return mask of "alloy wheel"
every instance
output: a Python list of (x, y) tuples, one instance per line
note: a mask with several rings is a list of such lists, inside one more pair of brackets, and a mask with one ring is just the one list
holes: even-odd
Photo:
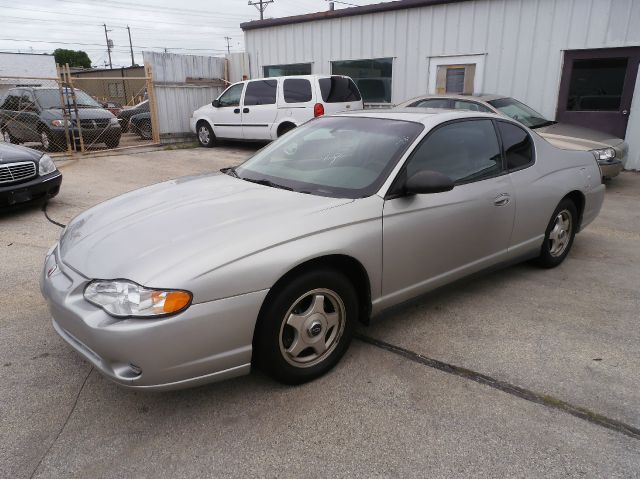
[(321, 362), (334, 351), (344, 333), (346, 322), (346, 310), (343, 302), (338, 294), (328, 289), (315, 289), (300, 296), (293, 304), (283, 319), (279, 336), (280, 351), (284, 359), (290, 364), (297, 367), (311, 367)]
[(210, 138), (210, 134), (208, 128), (205, 126), (200, 126), (198, 130), (198, 135), (199, 139), (202, 144), (209, 144)]
[(556, 217), (552, 228), (549, 234), (549, 254), (554, 257), (559, 257), (564, 253), (570, 241), (573, 226), (571, 213), (565, 209), (560, 211)]

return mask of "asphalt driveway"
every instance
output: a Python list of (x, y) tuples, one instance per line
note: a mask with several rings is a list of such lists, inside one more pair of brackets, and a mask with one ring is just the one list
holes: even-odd
[[(561, 267), (544, 271), (522, 264), (453, 285), (387, 313), (359, 331), (359, 336), (335, 371), (316, 381), (299, 387), (285, 387), (260, 374), (184, 391), (154, 394), (125, 391), (101, 377), (55, 334), (37, 285), (44, 252), (55, 242), (61, 230), (37, 208), (23, 209), (0, 218), (0, 478), (48, 477), (431, 477), (640, 477), (640, 214), (640, 175), (626, 172), (610, 184), (601, 218), (578, 236), (571, 254)], [(170, 178), (200, 173), (239, 163), (256, 149), (250, 146), (232, 145), (214, 149), (183, 149), (84, 159), (63, 164), (63, 190), (46, 208), (51, 220), (63, 224), (85, 208), (121, 193)]]

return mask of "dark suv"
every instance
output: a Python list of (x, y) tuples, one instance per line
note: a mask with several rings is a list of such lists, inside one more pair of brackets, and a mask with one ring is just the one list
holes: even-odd
[(69, 129), (70, 141), (75, 142), (74, 138), (78, 138), (78, 119), (85, 145), (103, 143), (109, 148), (116, 148), (120, 143), (121, 131), (117, 118), (110, 112), (105, 109), (89, 95), (78, 89), (74, 90), (78, 112), (77, 118), (70, 89), (64, 89), (62, 98), (60, 89), (39, 87), (20, 87), (9, 90), (0, 101), (0, 131), (6, 142), (16, 143), (33, 142), (41, 142), (46, 151), (63, 150), (66, 145), (64, 115), (61, 103), (64, 98), (65, 108), (70, 112), (71, 124)]

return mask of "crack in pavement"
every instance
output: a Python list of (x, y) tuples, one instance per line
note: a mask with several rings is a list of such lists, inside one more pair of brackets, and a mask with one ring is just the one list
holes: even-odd
[(76, 394), (74, 402), (66, 418), (55, 437), (42, 456), (38, 462), (30, 475), (30, 479), (32, 479), (35, 475), (43, 461), (47, 456), (52, 448), (59, 438), (64, 430), (77, 406), (79, 398), (86, 384), (88, 379), (92, 372), (95, 367), (91, 366), (88, 372), (83, 381), (81, 386)]
[(640, 429), (630, 425), (589, 410), (583, 407), (577, 406), (548, 395), (540, 394), (478, 372), (430, 358), (412, 351), (356, 332), (354, 337), (363, 342), (395, 354), (420, 364), (454, 375), (477, 382), (520, 398), (566, 413), (583, 420), (620, 433), (640, 441)]

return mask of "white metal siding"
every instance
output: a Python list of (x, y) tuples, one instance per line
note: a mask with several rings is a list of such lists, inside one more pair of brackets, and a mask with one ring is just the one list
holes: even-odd
[[(555, 115), (564, 49), (607, 48), (640, 45), (640, 0), (472, 0), (465, 2), (415, 8), (249, 30), (245, 32), (246, 47), (249, 54), (253, 76), (261, 76), (263, 65), (312, 62), (312, 73), (330, 73), (330, 62), (337, 60), (394, 57), (392, 102), (397, 103), (427, 92), (429, 58), (435, 56), (486, 54), (483, 87), (484, 92), (498, 93), (516, 97), (550, 118)], [(640, 168), (640, 139), (637, 145), (632, 145), (634, 168)], [(635, 101), (631, 117), (640, 116), (640, 101)], [(633, 144), (640, 133), (633, 135), (628, 132), (627, 139)], [(629, 125), (640, 123), (632, 117)], [(639, 84), (636, 89), (636, 99), (640, 93)]]

